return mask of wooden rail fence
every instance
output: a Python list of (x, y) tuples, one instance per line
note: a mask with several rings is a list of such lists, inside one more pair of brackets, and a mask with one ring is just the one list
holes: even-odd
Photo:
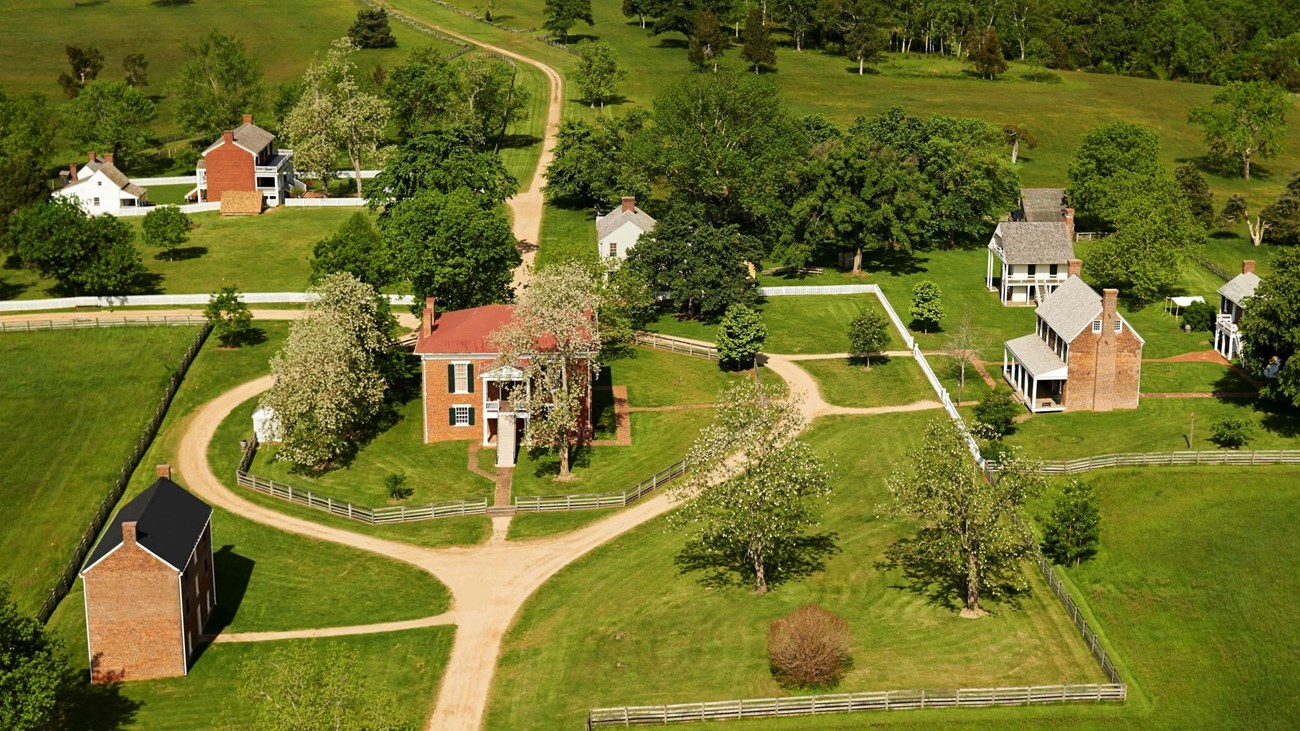
[(173, 399), (194, 359), (198, 355), (211, 331), (211, 325), (204, 320), (203, 325), (173, 372), (155, 413), (144, 427), (140, 436), (119, 472), (118, 478), (100, 505), (74, 551), (71, 560), (35, 615), (43, 623), (47, 622), (60, 601), (70, 590), (80, 571), (81, 567), (113, 510), (125, 491), (136, 468), (153, 441), (167, 414)]
[(651, 332), (638, 331), (633, 334), (635, 344), (657, 349), (680, 353), (691, 356), (715, 360), (719, 358), (716, 346), (702, 344), (683, 339)]
[(1032, 705), (1085, 702), (1122, 702), (1126, 700), (1126, 686), (1122, 684), (1080, 684), (1075, 685), (1023, 686), (1013, 687), (903, 690), (737, 700), (650, 706), (638, 706), (591, 709), (588, 714), (587, 729), (611, 726), (625, 726), (731, 719), (783, 717), (856, 712)]
[(1225, 282), (1233, 278), (1233, 275), (1217, 264), (1209, 259), (1201, 255), (1193, 255), (1193, 260), (1200, 266)]
[(145, 315), (114, 317), (95, 317), (77, 318), (69, 320), (39, 319), (0, 321), (0, 332), (26, 332), (51, 330), (92, 329), (97, 328), (120, 327), (191, 326), (204, 326), (207, 320), (200, 314), (183, 316), (167, 315), (152, 316)]
[[(1174, 466), (1207, 465), (1256, 466), (1279, 465), (1300, 465), (1300, 450), (1204, 450), (1200, 451), (1185, 451), (1107, 454), (1062, 461), (1040, 462), (1037, 471), (1044, 474), (1065, 475), (1105, 468), (1133, 466)], [(997, 471), (997, 465), (989, 465), (993, 471)]]
[(513, 505), (517, 512), (551, 512), (590, 509), (620, 508), (632, 504), (686, 473), (686, 462), (682, 460), (658, 472), (624, 491), (587, 494), (540, 496), (514, 496)]

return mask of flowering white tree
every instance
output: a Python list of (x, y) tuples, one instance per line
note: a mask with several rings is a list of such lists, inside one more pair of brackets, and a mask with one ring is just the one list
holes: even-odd
[(778, 558), (798, 550), (805, 530), (818, 524), (821, 508), (831, 492), (829, 466), (809, 447), (795, 438), (805, 423), (797, 402), (775, 386), (763, 386), (746, 379), (720, 393), (715, 421), (700, 432), (687, 457), (688, 478), (675, 492), (686, 501), (682, 509), (669, 516), (675, 526), (696, 528), (693, 545), (722, 564), (742, 556), (745, 565), (729, 567), (752, 574), (756, 593), (767, 592), (770, 571)]
[(525, 437), (529, 443), (552, 446), (561, 458), (559, 480), (570, 479), (570, 447), (580, 437), (584, 412), (589, 409), (591, 380), (598, 371), (601, 342), (598, 314), (601, 303), (601, 288), (594, 270), (577, 263), (566, 263), (539, 271), (520, 296), (511, 321), (494, 333), (493, 339), (500, 353), (499, 364), (520, 368), (529, 387), (528, 419)]
[(278, 415), (285, 437), (276, 457), (313, 471), (328, 470), (336, 460), (348, 453), (382, 408), (387, 386), (379, 368), (379, 360), (391, 346), (391, 316), (373, 288), (344, 272), (328, 276), (312, 289), (320, 298), (307, 307), (306, 317), (293, 323), (286, 343), (269, 364), (276, 381), (259, 404)]

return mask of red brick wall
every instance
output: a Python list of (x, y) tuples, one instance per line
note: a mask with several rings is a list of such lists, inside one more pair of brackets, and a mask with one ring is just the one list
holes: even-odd
[(256, 191), (254, 164), (254, 156), (250, 153), (231, 142), (227, 142), (208, 153), (205, 157), (207, 181), (207, 200), (215, 202), (220, 201), (225, 190), (245, 191)]
[(187, 661), (182, 639), (177, 574), (172, 568), (142, 548), (122, 545), (95, 565), (85, 576), (86, 609), (93, 681), (133, 680), (185, 675)]
[(1115, 409), (1136, 409), (1138, 405), (1142, 344), (1126, 324), (1121, 334), (1114, 334), (1114, 319), (1103, 316), (1102, 334), (1094, 334), (1090, 324), (1071, 342), (1068, 366), (1069, 375), (1063, 397), (1063, 404), (1066, 410), (1109, 411)]
[(210, 524), (201, 536), (193, 556), (182, 577), (181, 587), (185, 617), (185, 630), (189, 639), (190, 655), (191, 661), (196, 654), (195, 650), (215, 606), (215, 578), (212, 560)]
[[(437, 359), (422, 360), (425, 428), (425, 443), (463, 439), (481, 440), (483, 435), (483, 408), (484, 396), (482, 392), (484, 384), (479, 378), (483, 372), (496, 368), (496, 359), (467, 359), (473, 364), (472, 393), (450, 393), (448, 363), (466, 362), (465, 358)], [(472, 426), (450, 426), (449, 410), (452, 406), (470, 404), (474, 414)], [(590, 438), (590, 426), (585, 417), (580, 427), (583, 441)], [(587, 413), (589, 409), (583, 408), (583, 414)]]

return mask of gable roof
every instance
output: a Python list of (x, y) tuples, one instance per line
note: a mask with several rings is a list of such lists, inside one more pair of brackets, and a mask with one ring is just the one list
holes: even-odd
[(1012, 265), (1066, 263), (1074, 257), (1073, 243), (1069, 224), (1063, 221), (1050, 222), (1004, 221), (999, 224), (1005, 261)]
[(1035, 378), (1042, 378), (1067, 368), (1066, 363), (1036, 334), (1029, 334), (1005, 342), (1005, 347), (1013, 353), (1016, 357)]
[(1021, 213), (1024, 220), (1034, 222), (1050, 222), (1063, 220), (1062, 209), (1066, 207), (1065, 200), (1066, 191), (1062, 188), (1021, 188), (1020, 195)]
[(1219, 288), (1217, 292), (1236, 304), (1241, 305), (1245, 299), (1254, 296), (1255, 291), (1261, 281), (1258, 275), (1253, 272), (1248, 272), (1238, 275)]
[(428, 335), (423, 334), (422, 327), (414, 352), (418, 354), (490, 354), (499, 352), (489, 336), (513, 318), (513, 305), (495, 304), (437, 313), (432, 330)]
[[(241, 125), (233, 131), (235, 144), (245, 150), (256, 156), (276, 139), (274, 134), (249, 122)], [(203, 150), (204, 157), (214, 149), (221, 146), (224, 141), (224, 135)]]
[(1070, 277), (1046, 298), (1035, 312), (1059, 335), (1071, 340), (1102, 313), (1102, 296), (1077, 277)]
[(110, 522), (84, 565), (83, 573), (122, 544), (122, 523), (136, 521), (137, 542), (179, 572), (183, 571), (212, 513), (211, 507), (168, 478), (161, 478), (120, 509)]
[(148, 190), (132, 183), (129, 178), (111, 163), (97, 157), (96, 160), (86, 163), (83, 169), (89, 169), (91, 174), (81, 177), (77, 181), (68, 183), (62, 190), (66, 190), (85, 183), (92, 179), (94, 173), (102, 173), (118, 188), (137, 198), (145, 198)]
[(604, 216), (598, 216), (596, 220), (598, 239), (602, 241), (609, 235), (627, 223), (632, 223), (644, 233), (653, 229), (657, 221), (636, 206), (631, 210), (625, 210), (621, 207)]

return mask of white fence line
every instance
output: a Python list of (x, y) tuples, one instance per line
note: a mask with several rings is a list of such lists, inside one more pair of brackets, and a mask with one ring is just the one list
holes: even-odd
[[(201, 202), (203, 203), (185, 204), (177, 206), (182, 212), (189, 213), (220, 211), (220, 202)], [(153, 206), (131, 207), (121, 208), (115, 215), (121, 217), (135, 217), (147, 215), (151, 211), (162, 206)]]
[[(184, 306), (207, 305), (211, 294), (177, 294), (173, 295), (133, 295), (96, 297), (92, 296), (31, 300), (18, 300), (0, 301), (0, 312), (17, 312), (88, 307), (103, 307)], [(312, 302), (317, 298), (316, 294), (300, 292), (279, 292), (275, 293), (242, 293), (239, 299), (248, 304), (291, 304)], [(387, 295), (390, 304), (397, 306), (410, 306), (414, 300), (411, 295)]]
[(286, 198), (282, 204), (286, 207), (363, 207), (368, 205), (368, 199), (340, 197), (338, 198)]
[(193, 174), (188, 175), (155, 177), (132, 178), (130, 182), (143, 187), (155, 186), (184, 185), (182, 184), (197, 185), (197, 176)]
[[(1300, 465), (1300, 450), (1224, 450), (1121, 453), (1106, 454), (1060, 461), (1041, 461), (1037, 471), (1044, 474), (1065, 475), (1105, 468), (1137, 466), (1184, 466), (1207, 465), (1256, 466), (1279, 465)], [(996, 473), (997, 465), (989, 465)]]
[(849, 295), (854, 294), (877, 294), (879, 290), (878, 286), (874, 284), (864, 285), (825, 285), (803, 286), (781, 286), (759, 287), (759, 293), (766, 297), (779, 296)]
[[(352, 179), (356, 177), (355, 171), (349, 169), (336, 171), (332, 175), (332, 177), (343, 179)], [(363, 180), (376, 178), (383, 170), (363, 170), (360, 171), (360, 176)], [(319, 175), (312, 173), (296, 173), (297, 179), (318, 179)]]

